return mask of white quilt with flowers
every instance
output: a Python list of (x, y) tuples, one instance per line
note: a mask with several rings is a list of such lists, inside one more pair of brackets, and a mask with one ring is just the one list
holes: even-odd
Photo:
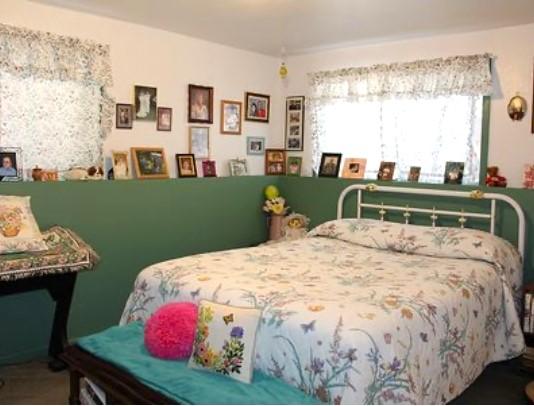
[[(445, 403), (459, 395), (481, 372), (488, 363), (518, 356), (523, 351), (524, 343), (514, 300), (518, 305), (522, 278), (522, 265), (516, 249), (506, 241), (481, 231), (413, 226), (370, 220), (344, 219), (326, 223), (312, 230), (307, 238), (265, 246), (190, 256), (153, 265), (140, 272), (124, 311), (121, 323), (147, 319), (158, 307), (167, 302), (209, 300), (237, 306), (252, 306), (264, 309), (256, 346), (256, 368), (275, 376), (328, 403)], [(212, 360), (212, 354), (206, 353), (203, 361), (207, 366)]]

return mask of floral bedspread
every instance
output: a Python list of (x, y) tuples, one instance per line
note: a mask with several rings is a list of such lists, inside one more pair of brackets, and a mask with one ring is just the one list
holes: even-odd
[(411, 226), (368, 220), (350, 220), (328, 222), (311, 231), (307, 238), (259, 247), (190, 256), (153, 265), (140, 273), (124, 310), (121, 323), (147, 319), (163, 303), (174, 301), (197, 301), (204, 299), (239, 306), (252, 306), (264, 309), (256, 346), (256, 368), (276, 376), (327, 403), (445, 403), (459, 395), (478, 376), (488, 363), (518, 356), (523, 351), (524, 343), (514, 302), (514, 293), (519, 292), (522, 275), (522, 265), (516, 250), (504, 240), (479, 231)]

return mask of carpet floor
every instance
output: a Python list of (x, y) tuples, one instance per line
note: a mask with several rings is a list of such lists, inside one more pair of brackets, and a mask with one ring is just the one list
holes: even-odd
[[(68, 372), (53, 373), (48, 370), (46, 361), (35, 361), (28, 363), (0, 367), (0, 378), (3, 382), (0, 387), (0, 404), (68, 404)], [(534, 379), (534, 375), (520, 370), (519, 359), (490, 365), (476, 381), (458, 398), (454, 400), (451, 404), (529, 404), (528, 400), (525, 395), (524, 388), (528, 382)]]

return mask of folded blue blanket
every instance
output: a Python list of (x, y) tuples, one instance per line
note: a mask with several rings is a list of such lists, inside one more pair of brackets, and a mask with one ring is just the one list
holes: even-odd
[(252, 384), (245, 384), (224, 376), (199, 370), (194, 370), (187, 367), (187, 361), (167, 361), (152, 357), (145, 348), (143, 342), (143, 325), (139, 323), (132, 323), (128, 325), (112, 327), (102, 332), (79, 339), (76, 343), (84, 350), (128, 372), (145, 385), (180, 403), (189, 404), (319, 404), (318, 400), (311, 397), (278, 379), (266, 375), (259, 371), (255, 371)]

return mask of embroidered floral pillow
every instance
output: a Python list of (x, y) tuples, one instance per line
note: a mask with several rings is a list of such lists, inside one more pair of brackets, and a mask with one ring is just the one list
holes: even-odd
[(0, 195), (0, 254), (47, 250), (48, 248), (44, 241), (38, 226), (32, 213), (30, 205), (30, 197), (6, 196)]
[(240, 381), (247, 383), (252, 381), (256, 333), (261, 315), (261, 309), (236, 307), (224, 305), (202, 300), (199, 305), (197, 329), (192, 354), (188, 366), (192, 368), (203, 369), (223, 374)]

